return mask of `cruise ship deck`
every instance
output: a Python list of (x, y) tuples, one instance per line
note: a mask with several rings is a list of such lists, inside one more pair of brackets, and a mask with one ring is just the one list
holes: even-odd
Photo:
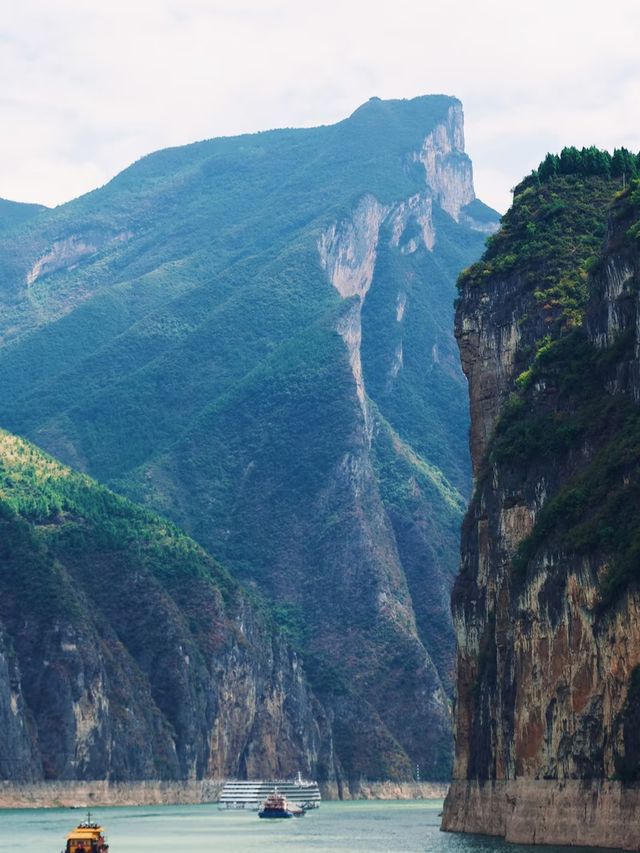
[(321, 795), (317, 782), (303, 780), (299, 775), (296, 780), (286, 780), (230, 781), (225, 784), (220, 794), (218, 804), (220, 809), (258, 809), (264, 801), (275, 789), (293, 804), (305, 809), (318, 808), (321, 801)]

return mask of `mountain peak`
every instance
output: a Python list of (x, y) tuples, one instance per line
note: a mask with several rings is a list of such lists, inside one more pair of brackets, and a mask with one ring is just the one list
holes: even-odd
[(423, 95), (408, 99), (382, 99), (377, 96), (373, 96), (354, 110), (349, 119), (364, 115), (377, 115), (390, 119), (410, 121), (423, 120), (432, 121), (440, 116), (446, 115), (447, 110), (453, 106), (462, 106), (460, 101), (456, 97), (444, 95)]

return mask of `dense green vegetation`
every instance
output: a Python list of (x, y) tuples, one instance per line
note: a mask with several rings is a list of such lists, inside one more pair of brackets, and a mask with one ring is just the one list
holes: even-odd
[[(212, 582), (229, 603), (238, 598), (239, 589), (228, 573), (200, 547), (169, 522), (115, 494), (84, 475), (74, 473), (28, 443), (4, 431), (0, 431), (0, 502), (5, 529), (12, 532), (10, 537), (4, 539), (4, 558), (11, 550), (13, 562), (0, 561), (2, 573), (11, 572), (10, 584), (15, 591), (24, 590), (23, 606), (27, 614), (36, 597), (35, 609), (45, 615), (46, 609), (60, 610), (60, 596), (66, 587), (61, 581), (60, 566), (73, 556), (89, 562), (91, 554), (121, 554), (126, 557), (130, 570), (147, 571), (168, 587), (191, 578)], [(29, 556), (18, 561), (16, 548), (29, 550)]]
[[(597, 311), (598, 294), (593, 292), (605, 258), (616, 252), (637, 252), (637, 231), (640, 220), (640, 184), (635, 179), (621, 195), (595, 171), (589, 176), (547, 177), (541, 185), (530, 182), (514, 201), (515, 214), (504, 217), (512, 236), (494, 240), (487, 254), (492, 276), (502, 260), (495, 246), (522, 251), (521, 237), (527, 232), (522, 200), (528, 200), (526, 215), (538, 223), (552, 193), (566, 214), (545, 227), (545, 242), (552, 255), (545, 266), (546, 296), (559, 293), (553, 275), (573, 284), (565, 289), (561, 310), (550, 322), (536, 290), (536, 300), (547, 322), (541, 328), (544, 333), (529, 350), (529, 366), (519, 375), (515, 389), (503, 409), (489, 449), (485, 477), (493, 464), (528, 470), (530, 466), (543, 467), (555, 489), (538, 514), (532, 533), (520, 545), (513, 563), (515, 577), (522, 581), (542, 548), (604, 562), (608, 567), (601, 584), (600, 608), (605, 609), (630, 582), (640, 580), (640, 518), (637, 513), (640, 497), (640, 410), (627, 394), (610, 392), (616, 369), (634, 359), (635, 325), (623, 330), (611, 346), (599, 350), (589, 341), (584, 320), (588, 303)], [(608, 191), (614, 236), (604, 249), (602, 212)], [(517, 263), (523, 274), (535, 279), (536, 264), (523, 247), (533, 267), (527, 267), (519, 253)], [(631, 281), (630, 292), (635, 293), (640, 283)], [(477, 265), (473, 275), (482, 276), (482, 265)], [(587, 252), (600, 250), (586, 261)]]
[(512, 206), (503, 218), (501, 230), (490, 238), (483, 259), (471, 267), (460, 277), (460, 285), (481, 286), (494, 276), (518, 275), (522, 277), (533, 294), (536, 306), (531, 317), (522, 317), (521, 324), (543, 321), (547, 333), (552, 334), (582, 325), (587, 295), (588, 268), (600, 250), (605, 236), (608, 210), (619, 183), (611, 178), (598, 175), (567, 174), (561, 173), (544, 181), (523, 182), (516, 191)]
[[(460, 262), (461, 249), (476, 253), (479, 235), (469, 232), (465, 236), (446, 214), (436, 211), (434, 218), (438, 235), (438, 251), (430, 254), (422, 245), (414, 254), (403, 255), (382, 243), (372, 285), (363, 310), (363, 331), (362, 354), (365, 383), (369, 394), (385, 417), (399, 434), (422, 458), (437, 466), (445, 477), (463, 494), (468, 494), (470, 486), (467, 458), (467, 400), (452, 380), (459, 372), (459, 358), (456, 345), (449, 332), (451, 321), (451, 300), (438, 297), (439, 285)], [(390, 381), (390, 366), (394, 364), (400, 346), (402, 353), (402, 367), (394, 381)], [(402, 324), (396, 321), (399, 293), (406, 302)]]
[[(453, 640), (446, 590), (456, 570), (461, 501), (469, 489), (466, 391), (451, 332), (455, 274), (479, 255), (485, 238), (472, 222), (495, 223), (498, 216), (476, 199), (456, 222), (434, 203), (435, 248), (406, 253), (391, 245), (390, 228), (381, 230), (372, 284), (363, 308), (361, 351), (367, 413), (358, 397), (348, 351), (337, 329), (354, 305), (338, 296), (320, 262), (320, 237), (350, 215), (365, 195), (391, 207), (429, 190), (418, 152), (436, 124), (448, 121), (455, 99), (437, 96), (404, 101), (369, 101), (343, 122), (324, 128), (276, 131), (199, 143), (146, 156), (99, 190), (34, 218), (0, 235), (0, 423), (124, 494), (172, 519), (226, 566), (235, 578), (276, 602), (275, 619), (306, 660), (317, 690), (350, 716), (351, 748), (371, 757), (370, 773), (382, 762), (446, 775), (448, 735), (421, 705), (422, 718), (408, 722), (403, 708), (416, 684), (431, 698), (449, 686)], [(405, 650), (402, 683), (379, 685), (400, 649)], [(380, 721), (361, 736), (352, 721), (379, 713)], [(82, 548), (83, 525), (69, 524), (65, 536)], [(112, 545), (129, 542), (126, 526), (114, 526)], [(401, 246), (421, 231), (410, 218)], [(434, 700), (434, 712), (448, 725), (444, 700)], [(375, 756), (377, 743), (395, 744), (393, 754)], [(396, 701), (381, 699), (385, 688)]]
[(43, 206), (35, 204), (26, 204), (7, 200), (0, 198), (0, 233), (25, 223), (37, 216), (37, 214), (46, 210)]
[[(599, 351), (589, 344), (581, 329), (564, 338), (537, 360), (531, 376), (532, 383), (542, 381), (557, 394), (552, 407), (541, 407), (532, 394), (525, 394), (517, 408), (512, 405), (497, 429), (491, 457), (496, 461), (526, 462), (550, 460), (561, 470), (564, 462), (583, 447), (597, 448), (587, 463), (577, 467), (540, 511), (533, 533), (520, 546), (514, 564), (515, 573), (522, 576), (540, 548), (549, 548), (551, 543), (563, 552), (607, 559), (610, 567), (602, 585), (601, 604), (606, 607), (631, 580), (637, 579), (640, 553), (640, 521), (636, 510), (640, 496), (640, 411), (625, 395), (607, 395), (606, 384), (610, 379), (611, 351)], [(616, 357), (623, 357), (631, 342), (629, 334), (616, 348)]]
[[(9, 686), (6, 670), (0, 672), (0, 696), (19, 689), (20, 713), (28, 714), (29, 738), (20, 767), (0, 760), (0, 776), (10, 779), (48, 778), (177, 779), (204, 775), (212, 760), (234, 775), (243, 769), (243, 748), (265, 749), (258, 718), (265, 713), (263, 696), (290, 688), (297, 704), (275, 713), (276, 724), (297, 726), (311, 711), (299, 705), (311, 702), (306, 679), (296, 663), (292, 688), (292, 653), (282, 640), (298, 641), (285, 608), (274, 611), (255, 592), (247, 593), (205, 550), (170, 523), (64, 466), (23, 440), (0, 430), (0, 619), (3, 667), (8, 657), (16, 669)], [(232, 714), (239, 731), (225, 731), (230, 747), (217, 753), (213, 744), (215, 721), (231, 691), (241, 710)], [(19, 751), (15, 733), (1, 732), (3, 757)], [(307, 733), (296, 731), (287, 747), (294, 757), (299, 748)], [(251, 718), (253, 702), (255, 732), (243, 731), (243, 716)], [(78, 708), (90, 718), (87, 726), (77, 720)], [(322, 772), (333, 773), (332, 764)]]
[(640, 176), (640, 153), (634, 154), (625, 148), (614, 149), (613, 155), (592, 145), (588, 148), (565, 147), (559, 155), (551, 153), (547, 155), (538, 168), (519, 185), (516, 192), (540, 182), (548, 181), (560, 175), (577, 175), (585, 177), (597, 176), (607, 178), (617, 178), (627, 182)]

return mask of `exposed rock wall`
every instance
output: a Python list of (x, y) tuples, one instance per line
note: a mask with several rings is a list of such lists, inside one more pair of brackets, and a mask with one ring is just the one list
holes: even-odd
[[(163, 521), (147, 514), (52, 460), (17, 438), (2, 431), (0, 441), (0, 779), (26, 783), (42, 780), (194, 780), (232, 776), (293, 776), (299, 769), (309, 777), (322, 765), (325, 779), (336, 778), (329, 719), (310, 689), (300, 660), (269, 620), (231, 581), (218, 573), (210, 557)], [(164, 574), (155, 574), (157, 564), (172, 568)]]
[(483, 784), (454, 781), (447, 796), (442, 827), (445, 831), (477, 833), (501, 837), (512, 843), (617, 848), (636, 851), (640, 846), (640, 830), (637, 819), (640, 802), (640, 791), (624, 786), (618, 782), (595, 780), (565, 780), (559, 782), (536, 779), (518, 779), (507, 782), (503, 781), (487, 782)]
[[(529, 380), (526, 374), (549, 320), (549, 303), (537, 298), (520, 274), (488, 276), (486, 287), (463, 282), (455, 326), (471, 400), (471, 446), (477, 488), (463, 526), (461, 569), (452, 600), (458, 648), (454, 781), (445, 805), (443, 829), (499, 835), (516, 842), (591, 845), (637, 849), (640, 842), (634, 814), (640, 803), (638, 790), (620, 780), (637, 770), (637, 743), (630, 730), (637, 715), (634, 681), (640, 661), (640, 595), (633, 581), (611, 598), (604, 591), (614, 560), (600, 537), (588, 548), (577, 534), (560, 536), (570, 511), (566, 501), (552, 518), (550, 509), (573, 483), (576, 501), (586, 500), (588, 475), (606, 455), (616, 435), (612, 424), (590, 434), (588, 424), (611, 399), (637, 400), (639, 251), (626, 235), (630, 222), (614, 210), (606, 249), (590, 276), (585, 335), (574, 334), (576, 353)], [(543, 423), (548, 424), (548, 445), (535, 452), (525, 442), (505, 448), (495, 436), (498, 417), (509, 418), (506, 401), (528, 413), (521, 435)], [(620, 466), (612, 484), (634, 482), (636, 445), (629, 444), (625, 463)], [(592, 388), (583, 422), (572, 420), (572, 400), (580, 399), (580, 384)], [(568, 432), (558, 439), (553, 423), (567, 423)], [(587, 510), (573, 524), (587, 524), (595, 510)], [(579, 374), (580, 352), (591, 373)], [(529, 389), (515, 400), (509, 398), (519, 388)], [(608, 354), (596, 360), (593, 347)], [(569, 383), (562, 372), (573, 369)]]
[(460, 104), (450, 107), (446, 121), (438, 125), (425, 139), (421, 150), (413, 156), (425, 166), (427, 184), (439, 205), (457, 221), (462, 208), (472, 202), (475, 198), (473, 183), (471, 162), (464, 152), (464, 131), (462, 107)]
[[(147, 576), (144, 581), (148, 605), (131, 608), (101, 596), (102, 612), (114, 620), (93, 630), (73, 622), (60, 622), (31, 642), (16, 634), (10, 647), (13, 658), (21, 662), (21, 673), (7, 668), (5, 656), (0, 661), (0, 714), (3, 718), (1, 777), (21, 781), (44, 779), (190, 779), (238, 775), (254, 778), (266, 775), (290, 776), (300, 769), (311, 775), (321, 763), (331, 778), (334, 772), (330, 729), (325, 714), (311, 693), (298, 660), (282, 641), (275, 640), (246, 603), (230, 620), (221, 612), (216, 613), (216, 649), (207, 656), (205, 650), (213, 636), (201, 648), (185, 629), (182, 615)], [(111, 606), (121, 606), (124, 620), (131, 622), (130, 632), (109, 613)], [(141, 643), (135, 636), (142, 626), (157, 626), (156, 636), (147, 630)], [(211, 595), (211, 591), (191, 589), (193, 595)]]
[[(112, 779), (191, 779), (206, 775), (284, 773), (281, 763), (339, 785), (367, 779), (409, 780), (420, 765), (423, 778), (448, 778), (451, 757), (450, 702), (454, 645), (448, 598), (457, 563), (457, 531), (470, 478), (467, 461), (465, 385), (451, 332), (455, 274), (479, 255), (484, 238), (476, 231), (495, 226), (497, 215), (474, 199), (469, 159), (463, 151), (462, 108), (454, 98), (435, 96), (404, 101), (371, 101), (335, 126), (204, 142), (144, 158), (100, 190), (44, 215), (36, 227), (0, 240), (0, 421), (123, 493), (171, 518), (225, 565), (237, 579), (271, 601), (265, 606), (297, 652), (296, 657), (243, 609), (230, 613), (196, 584), (187, 598), (178, 587), (146, 601), (147, 576), (131, 571), (106, 588), (113, 567), (101, 555), (72, 571), (104, 608), (106, 626), (60, 622), (64, 644), (48, 622), (33, 661), (52, 660), (50, 694), (36, 678), (29, 697), (40, 746), (46, 745), (46, 778), (93, 778), (92, 754)], [(47, 739), (47, 701), (53, 701), (65, 747)]]
[[(378, 661), (374, 680), (355, 660), (349, 663), (350, 672), (372, 708), (364, 712), (374, 719), (377, 715), (391, 728), (395, 719), (403, 718), (403, 731), (395, 736), (403, 747), (419, 762), (428, 753), (426, 772), (434, 773), (434, 756), (445, 739), (450, 715), (446, 686), (449, 674), (443, 665), (439, 673), (418, 634), (415, 612), (405, 573), (412, 558), (398, 551), (412, 539), (419, 542), (423, 535), (423, 518), (403, 519), (401, 530), (394, 530), (393, 517), (383, 502), (376, 479), (371, 451), (376, 422), (364, 377), (362, 354), (363, 336), (362, 313), (375, 276), (380, 267), (380, 249), (403, 256), (437, 252), (438, 233), (435, 222), (434, 206), (458, 221), (461, 209), (474, 199), (471, 162), (464, 152), (462, 107), (451, 106), (445, 119), (425, 137), (422, 147), (410, 156), (425, 169), (425, 190), (401, 201), (384, 205), (369, 193), (360, 199), (350, 214), (321, 232), (317, 245), (321, 265), (333, 287), (347, 303), (335, 327), (345, 343), (363, 417), (363, 431), (354, 441), (354, 451), (344, 456), (330, 478), (330, 486), (321, 497), (321, 504), (343, 506), (342, 514), (349, 519), (349, 533), (333, 548), (332, 561), (339, 572), (339, 584), (352, 613), (340, 612), (327, 599), (323, 614), (323, 629), (333, 644), (353, 620), (354, 601), (361, 622), (372, 618), (395, 638), (391, 652), (368, 640), (359, 640), (363, 659)], [(403, 338), (398, 339), (387, 366), (386, 391), (390, 391), (404, 364)], [(359, 716), (364, 711), (343, 700), (329, 705), (339, 722)], [(395, 322), (402, 325), (407, 309), (407, 294), (399, 277), (395, 302)], [(416, 743), (423, 713), (434, 721), (421, 754)], [(414, 672), (415, 691), (408, 698), (403, 679), (395, 671), (400, 659), (405, 670)], [(414, 578), (416, 599), (425, 578)], [(411, 774), (413, 769), (405, 760), (399, 774)], [(358, 789), (358, 779), (350, 779), (352, 791)], [(365, 583), (371, 594), (362, 595)], [(321, 589), (313, 598), (325, 597)], [(414, 566), (415, 575), (424, 567)]]

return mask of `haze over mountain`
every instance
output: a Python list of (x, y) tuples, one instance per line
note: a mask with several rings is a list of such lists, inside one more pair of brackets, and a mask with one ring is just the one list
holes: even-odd
[[(339, 124), (314, 129), (273, 131), (164, 150), (140, 160), (101, 189), (53, 210), (25, 210), (25, 220), (0, 233), (0, 423), (129, 497), (173, 519), (242, 582), (270, 599), (282, 630), (303, 658), (310, 682), (330, 722), (336, 759), (347, 778), (411, 778), (418, 763), (424, 777), (446, 778), (451, 756), (449, 699), (452, 683), (453, 639), (448, 597), (457, 567), (459, 523), (469, 486), (466, 392), (451, 331), (455, 275), (479, 255), (487, 234), (496, 229), (497, 215), (475, 198), (470, 160), (464, 152), (462, 109), (456, 98), (431, 96), (407, 101), (371, 100)], [(311, 770), (326, 777), (335, 771), (319, 760)]]

